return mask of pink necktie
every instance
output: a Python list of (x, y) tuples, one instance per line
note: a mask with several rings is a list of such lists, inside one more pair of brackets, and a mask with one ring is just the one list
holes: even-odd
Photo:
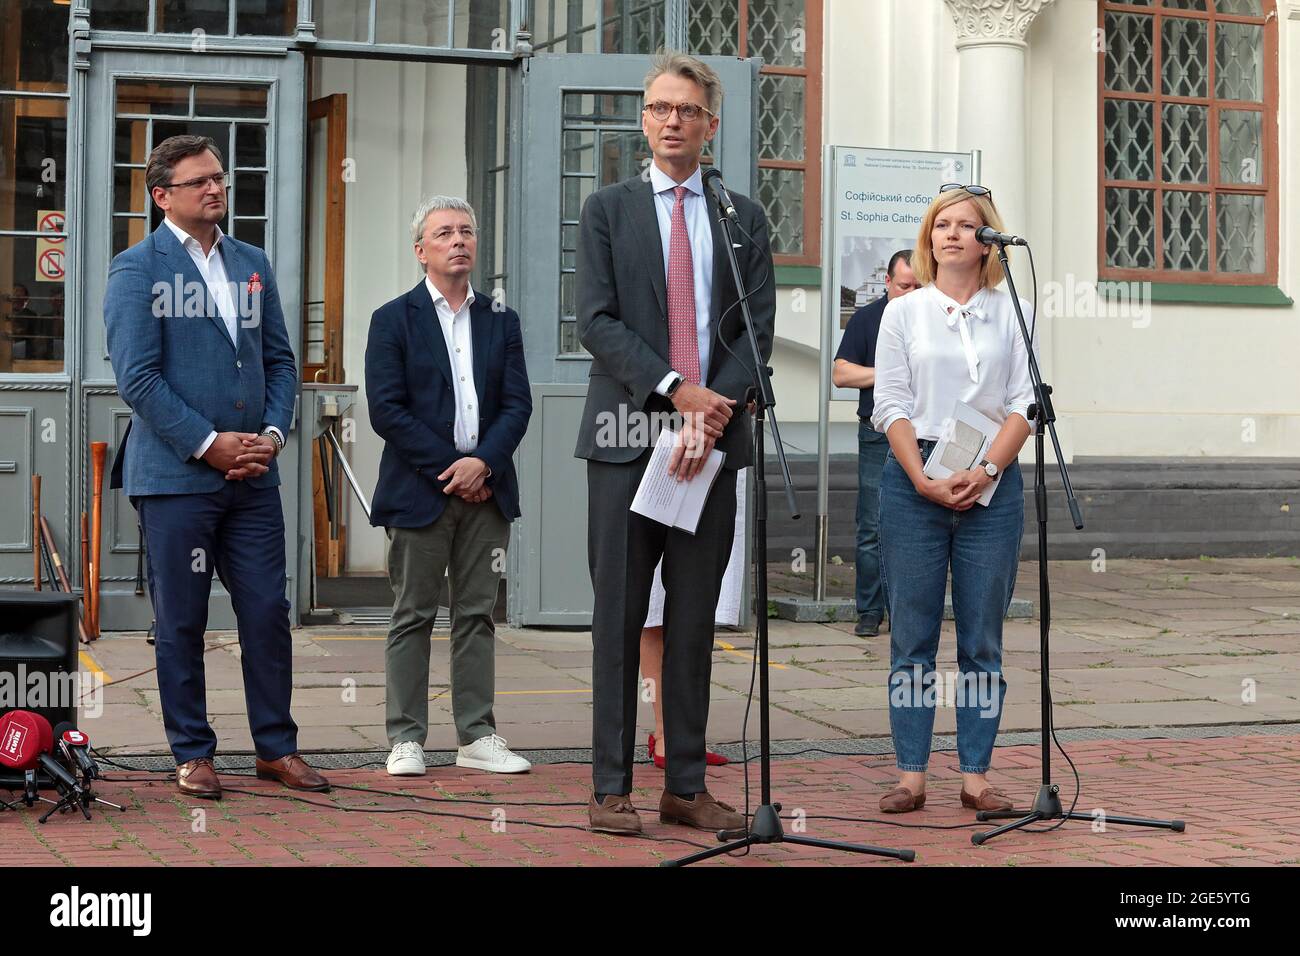
[(695, 304), (693, 258), (684, 215), (684, 200), (687, 190), (683, 185), (673, 188), (676, 199), (672, 212), (670, 235), (667, 286), (670, 362), (671, 367), (692, 384), (699, 384), (701, 380)]

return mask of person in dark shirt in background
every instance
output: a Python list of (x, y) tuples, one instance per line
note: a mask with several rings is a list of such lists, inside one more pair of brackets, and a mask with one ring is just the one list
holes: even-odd
[(885, 593), (880, 577), (879, 514), (880, 482), (888, 446), (885, 434), (873, 430), (870, 423), (874, 402), (876, 340), (885, 308), (889, 301), (913, 290), (918, 286), (910, 265), (912, 249), (897, 251), (890, 259), (887, 267), (886, 294), (857, 310), (850, 319), (833, 363), (832, 380), (836, 387), (859, 389), (859, 486), (856, 513), (856, 581), (855, 596), (858, 619), (854, 632), (856, 636), (877, 636), (886, 611)]

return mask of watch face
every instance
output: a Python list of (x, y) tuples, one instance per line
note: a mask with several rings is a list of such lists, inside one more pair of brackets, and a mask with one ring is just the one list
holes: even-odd
[(996, 477), (997, 473), (997, 466), (990, 462), (985, 465), (984, 468), (985, 472), (991, 477)]

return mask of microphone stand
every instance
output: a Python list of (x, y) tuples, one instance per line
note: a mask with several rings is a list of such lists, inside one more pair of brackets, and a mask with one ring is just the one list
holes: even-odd
[[(892, 849), (831, 841), (784, 833), (780, 820), (781, 805), (772, 801), (770, 773), (769, 672), (767, 605), (767, 545), (766, 488), (764, 464), (764, 424), (768, 413), (775, 405), (770, 382), (771, 371), (762, 358), (735, 251), (731, 220), (719, 205), (719, 218), (731, 271), (754, 361), (756, 383), (749, 388), (756, 406), (753, 436), (755, 482), (755, 501), (752, 537), (755, 549), (757, 570), (756, 627), (760, 691), (760, 738), (761, 804), (754, 812), (752, 821), (745, 830), (719, 831), (717, 835), (722, 844), (675, 860), (664, 861), (660, 866), (683, 866), (758, 844), (786, 843), (888, 857), (910, 862), (916, 857), (912, 849)], [(790, 514), (797, 520), (799, 514), (777, 421), (773, 413), (771, 424)]]
[[(1074, 527), (1081, 531), (1083, 521), (1055, 429), (1056, 418), (1051, 398), (1052, 388), (1043, 382), (1008, 261), (1005, 242), (995, 241), (1026, 348), (1035, 401), (1029, 411), (1035, 423), (1035, 462), (1034, 495), (1037, 522), (1040, 605), (1040, 669), (1042, 781), (1032, 808), (1027, 814), (1020, 810), (978, 811), (975, 818), (980, 821), (1008, 819), (1012, 822), (972, 835), (971, 842), (977, 846), (1000, 835), (1040, 821), (1065, 820), (1094, 820), (1091, 813), (1064, 810), (1059, 797), (1059, 785), (1052, 783), (1051, 768), (1052, 715), (1049, 655), (1050, 604), (1047, 532), (1047, 496), (1045, 478), (1044, 431), (1050, 433)], [(1180, 820), (1163, 820), (1107, 815), (1104, 822), (1183, 831), (1186, 824)]]

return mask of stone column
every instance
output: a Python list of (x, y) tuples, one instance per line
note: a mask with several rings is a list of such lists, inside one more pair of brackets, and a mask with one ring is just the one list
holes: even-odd
[[(956, 24), (959, 67), (957, 148), (982, 150), (982, 183), (990, 188), (1008, 232), (1022, 235), (1028, 230), (1026, 112), (1026, 35), (1033, 21), (1052, 0), (945, 0)], [(1020, 287), (1021, 295), (1028, 298), (1030, 289)], [(1021, 274), (1017, 268), (1018, 286)]]

